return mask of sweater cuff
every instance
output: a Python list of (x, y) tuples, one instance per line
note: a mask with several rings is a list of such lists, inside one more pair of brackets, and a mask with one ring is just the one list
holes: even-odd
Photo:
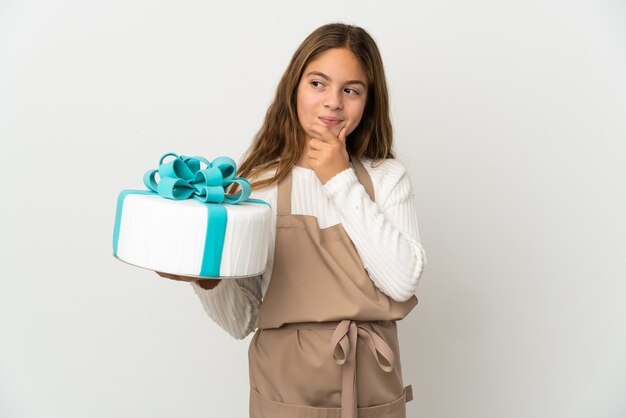
[(330, 197), (332, 197), (345, 192), (351, 188), (353, 184), (358, 183), (358, 179), (356, 173), (352, 167), (350, 167), (340, 172), (333, 177), (322, 186), (326, 194)]

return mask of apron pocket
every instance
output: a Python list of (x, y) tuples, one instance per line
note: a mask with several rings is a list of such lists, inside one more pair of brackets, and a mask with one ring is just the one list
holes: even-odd
[[(341, 408), (337, 407), (313, 407), (301, 405), (295, 405), (283, 403), (264, 398), (255, 388), (250, 388), (250, 418), (341, 418)], [(412, 399), (412, 393), (411, 386), (407, 386), (404, 390), (402, 396), (396, 400), (385, 404), (362, 408), (358, 408), (358, 418), (406, 418), (406, 403)]]

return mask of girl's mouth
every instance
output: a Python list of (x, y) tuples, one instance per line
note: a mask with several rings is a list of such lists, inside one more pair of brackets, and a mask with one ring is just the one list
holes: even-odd
[(344, 120), (340, 119), (331, 117), (318, 117), (319, 120), (325, 125), (329, 127), (334, 127), (340, 124)]

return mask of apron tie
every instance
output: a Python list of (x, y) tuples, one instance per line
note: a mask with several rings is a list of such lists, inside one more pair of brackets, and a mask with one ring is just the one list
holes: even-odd
[(342, 385), (341, 418), (357, 418), (356, 362), (357, 338), (361, 338), (376, 360), (380, 368), (386, 372), (392, 372), (395, 356), (390, 346), (378, 335), (367, 321), (360, 322), (347, 319), (342, 321), (322, 322), (288, 323), (281, 328), (314, 329), (335, 329), (331, 338), (331, 351), (334, 362), (342, 367)]
[[(344, 320), (339, 323), (332, 336), (331, 341), (331, 348), (333, 355), (333, 360), (338, 364), (343, 366), (342, 373), (342, 403), (341, 418), (357, 418), (356, 364), (357, 337), (359, 337), (364, 341), (376, 360), (379, 366), (384, 372), (392, 372), (395, 358), (393, 351), (385, 341), (377, 334), (373, 330), (366, 327), (362, 324), (349, 320)], [(387, 364), (381, 362), (381, 355)]]

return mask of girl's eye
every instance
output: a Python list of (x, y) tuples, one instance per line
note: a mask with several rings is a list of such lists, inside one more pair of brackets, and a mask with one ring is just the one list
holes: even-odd
[(353, 94), (356, 95), (360, 94), (360, 92), (354, 89), (350, 88), (345, 88), (344, 91), (349, 94)]
[(310, 84), (315, 88), (317, 88), (321, 86), (323, 86), (323, 84), (321, 82), (317, 81), (312, 81)]

